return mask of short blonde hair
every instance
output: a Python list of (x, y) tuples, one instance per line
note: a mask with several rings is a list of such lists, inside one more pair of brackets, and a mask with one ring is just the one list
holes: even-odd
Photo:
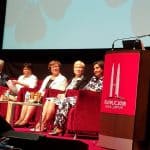
[(52, 68), (50, 67), (54, 65), (59, 65), (57, 66), (61, 67), (61, 62), (57, 60), (53, 60), (51, 61), (50, 61), (48, 65), (48, 69)]
[(79, 64), (80, 66), (81, 64), (81, 67), (85, 68), (85, 63), (83, 61), (79, 60), (78, 60), (74, 62), (74, 66)]

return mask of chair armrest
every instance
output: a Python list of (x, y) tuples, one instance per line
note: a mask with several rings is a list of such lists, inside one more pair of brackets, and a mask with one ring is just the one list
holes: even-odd
[(0, 86), (0, 97), (7, 89), (8, 91), (8, 87)]
[(27, 91), (32, 92), (37, 92), (38, 91), (37, 88), (30, 88), (25, 87), (21, 88), (17, 95), (17, 101), (19, 102), (23, 102), (25, 98), (25, 94)]
[(75, 116), (75, 120), (74, 124), (76, 132), (77, 131), (83, 131), (98, 132), (99, 130), (99, 125), (100, 107), (101, 93), (97, 92), (90, 91), (86, 90), (80, 90), (79, 93), (76, 105)]
[(57, 90), (58, 89), (53, 89), (47, 88), (49, 89), (46, 89), (44, 96), (42, 98), (42, 103), (44, 103), (47, 97), (57, 97), (58, 93), (59, 94), (65, 93), (65, 91)]

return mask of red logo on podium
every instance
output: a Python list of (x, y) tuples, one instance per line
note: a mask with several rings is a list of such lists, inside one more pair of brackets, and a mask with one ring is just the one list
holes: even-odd
[(105, 61), (104, 68), (105, 66), (104, 73), (104, 81), (103, 83), (104, 85), (102, 93), (101, 106), (101, 111), (104, 112), (118, 114), (134, 115), (135, 113), (136, 105), (137, 87), (138, 81), (139, 63), (140, 57), (139, 53), (123, 53), (119, 52), (121, 53), (117, 53), (107, 54), (105, 57)]

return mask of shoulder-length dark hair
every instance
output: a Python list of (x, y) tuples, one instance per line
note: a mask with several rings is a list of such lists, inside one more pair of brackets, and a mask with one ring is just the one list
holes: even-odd
[(98, 64), (101, 68), (102, 69), (104, 70), (104, 61), (102, 60), (97, 60), (99, 61), (95, 61), (93, 64), (93, 66), (96, 64)]

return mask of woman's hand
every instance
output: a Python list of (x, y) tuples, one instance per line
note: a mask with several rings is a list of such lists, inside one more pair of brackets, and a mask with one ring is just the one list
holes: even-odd
[(57, 98), (62, 99), (66, 98), (65, 97), (65, 94), (59, 94), (58, 93)]
[(12, 82), (14, 85), (19, 84), (17, 80), (12, 80)]

